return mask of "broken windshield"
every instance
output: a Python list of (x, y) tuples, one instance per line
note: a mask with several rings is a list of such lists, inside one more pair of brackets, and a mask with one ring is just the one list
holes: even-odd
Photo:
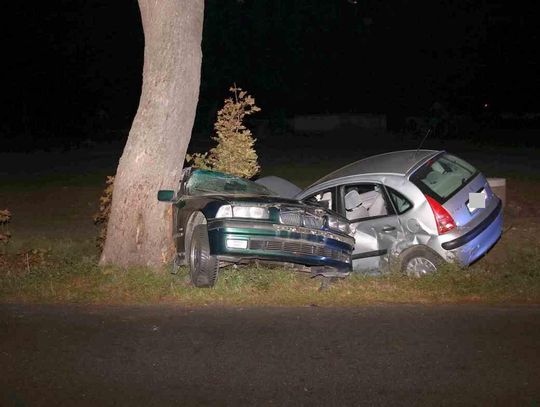
[(187, 195), (223, 194), (230, 195), (235, 195), (239, 194), (246, 195), (261, 195), (270, 196), (274, 194), (262, 185), (256, 183), (246, 179), (218, 172), (203, 170), (196, 170), (192, 172), (186, 186)]

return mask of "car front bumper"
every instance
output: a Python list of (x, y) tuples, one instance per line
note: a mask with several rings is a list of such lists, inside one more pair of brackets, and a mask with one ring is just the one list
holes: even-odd
[[(208, 229), (211, 254), (225, 261), (238, 262), (257, 259), (261, 260), (302, 264), (308, 266), (324, 266), (331, 267), (348, 272), (351, 267), (351, 253), (354, 246), (354, 238), (346, 235), (341, 235), (328, 231), (304, 228), (251, 220), (228, 220), (217, 219), (208, 221)], [(244, 242), (244, 247), (231, 247), (230, 242)]]

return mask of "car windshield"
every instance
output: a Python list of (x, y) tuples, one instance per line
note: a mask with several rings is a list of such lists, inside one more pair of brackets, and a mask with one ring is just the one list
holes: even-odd
[(410, 179), (421, 191), (435, 199), (441, 204), (445, 202), (461, 189), (479, 173), (472, 165), (457, 157), (449, 154), (444, 154), (434, 160), (430, 160), (427, 164), (420, 168)]
[(186, 186), (186, 190), (189, 195), (197, 195), (218, 194), (235, 195), (239, 194), (244, 195), (259, 195), (270, 196), (274, 194), (265, 187), (249, 180), (234, 176), (218, 172), (203, 170), (196, 170), (192, 172)]

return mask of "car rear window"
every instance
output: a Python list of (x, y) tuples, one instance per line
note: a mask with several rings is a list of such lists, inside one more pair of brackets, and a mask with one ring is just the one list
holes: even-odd
[(444, 154), (434, 159), (430, 160), (412, 175), (410, 179), (421, 191), (443, 204), (465, 186), (471, 180), (478, 174), (478, 170), (465, 161), (453, 155), (448, 154)]

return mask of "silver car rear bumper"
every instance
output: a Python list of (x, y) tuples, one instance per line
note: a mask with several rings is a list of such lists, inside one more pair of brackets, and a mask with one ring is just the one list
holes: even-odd
[(489, 216), (472, 230), (453, 240), (442, 243), (436, 250), (444, 258), (448, 261), (455, 262), (461, 265), (466, 266), (470, 264), (486, 253), (498, 240), (502, 234), (503, 222), (503, 213), (500, 201), (497, 206)]
[(491, 225), (501, 213), (502, 209), (502, 203), (499, 199), (499, 202), (495, 209), (478, 225), (473, 229), (453, 240), (441, 244), (442, 248), (446, 250), (453, 250), (465, 245), (476, 238), (478, 236), (482, 235), (484, 231), (490, 227)]

